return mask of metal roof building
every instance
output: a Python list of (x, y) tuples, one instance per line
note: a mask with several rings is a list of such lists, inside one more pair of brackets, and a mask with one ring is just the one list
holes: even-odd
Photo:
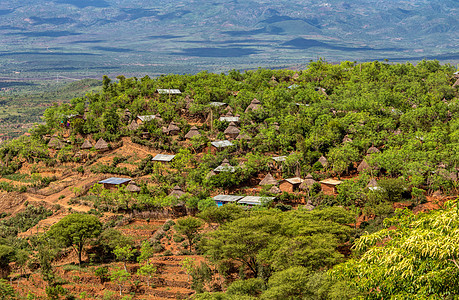
[(213, 171), (218, 173), (221, 172), (230, 172), (232, 173), (236, 171), (236, 167), (229, 165), (220, 165), (213, 170)]
[(181, 94), (181, 91), (178, 89), (157, 89), (157, 92), (160, 94)]
[(145, 115), (141, 116), (136, 117), (141, 120), (143, 122), (147, 122), (152, 120), (156, 118), (156, 116), (154, 115)]
[(252, 196), (247, 196), (238, 201), (239, 204), (254, 205), (261, 205), (266, 201), (271, 201), (275, 199), (275, 197), (270, 197)]
[(169, 162), (173, 160), (175, 156), (176, 155), (159, 154), (156, 155), (156, 156), (152, 158), (152, 161)]
[(222, 148), (232, 146), (234, 145), (229, 141), (227, 140), (220, 140), (222, 141), (217, 141), (211, 142), (211, 145), (217, 148)]
[(121, 185), (125, 185), (129, 183), (132, 180), (129, 178), (125, 178), (111, 177), (106, 179), (105, 179), (98, 182), (99, 184), (103, 184), (105, 189), (115, 188)]
[(244, 196), (228, 195), (218, 195), (213, 197), (213, 200), (216, 202), (217, 206), (221, 206), (227, 203), (234, 203), (243, 198), (244, 198)]
[(273, 160), (277, 162), (281, 162), (286, 161), (287, 157), (288, 156), (280, 156), (276, 157), (272, 157)]
[(220, 117), (219, 121), (235, 122), (239, 122), (239, 117), (235, 116), (223, 116), (221, 117)]
[(209, 105), (213, 107), (219, 107), (227, 105), (227, 103), (221, 102), (210, 102)]

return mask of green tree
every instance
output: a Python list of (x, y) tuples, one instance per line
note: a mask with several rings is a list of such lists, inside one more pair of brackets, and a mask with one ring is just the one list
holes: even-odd
[(117, 260), (123, 262), (124, 269), (127, 271), (127, 261), (131, 260), (134, 256), (136, 251), (138, 250), (134, 249), (133, 249), (131, 245), (127, 245), (125, 246), (116, 246), (114, 250), (113, 251), (115, 255)]
[(362, 237), (356, 241), (354, 248), (361, 256), (335, 267), (331, 272), (332, 276), (339, 279), (347, 279), (360, 291), (366, 294), (366, 299), (407, 299), (448, 298), (459, 294), (458, 278), (459, 274), (459, 215), (459, 207), (456, 201), (446, 203), (445, 208), (427, 213), (414, 215), (410, 210), (398, 211), (396, 217), (384, 221), (386, 229)]
[(6, 280), (2, 279), (0, 281), (0, 300), (7, 300), (16, 299), (16, 295), (14, 289)]
[(65, 217), (51, 227), (47, 233), (63, 245), (67, 247), (73, 247), (78, 256), (79, 265), (81, 265), (82, 259), (82, 255), (85, 246), (89, 240), (98, 236), (99, 236), (102, 230), (102, 224), (96, 216), (83, 214), (72, 214)]
[(111, 281), (118, 285), (119, 289), (120, 297), (122, 294), (122, 290), (125, 284), (130, 280), (131, 276), (131, 274), (124, 269), (119, 268), (115, 268), (117, 269), (112, 270), (110, 276)]
[(192, 250), (193, 240), (199, 232), (201, 229), (203, 225), (203, 221), (200, 219), (193, 217), (188, 216), (190, 217), (184, 217), (177, 220), (175, 226), (176, 231), (180, 234), (184, 235), (188, 239), (189, 249), (191, 252)]

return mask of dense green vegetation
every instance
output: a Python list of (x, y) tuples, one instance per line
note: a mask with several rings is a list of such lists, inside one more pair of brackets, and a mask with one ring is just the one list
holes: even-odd
[[(88, 256), (91, 262), (120, 261), (125, 268), (98, 272), (101, 281), (109, 279), (119, 287), (120, 294), (132, 275), (126, 266), (129, 261), (139, 261), (139, 274), (149, 282), (156, 270), (147, 260), (152, 254), (173, 255), (161, 241), (163, 237), (181, 244), (181, 254), (197, 254), (207, 257), (205, 262), (185, 260), (182, 267), (190, 277), (197, 299), (319, 299), (444, 298), (456, 296), (457, 254), (455, 243), (457, 203), (451, 201), (442, 210), (415, 215), (407, 210), (394, 212), (394, 202), (421, 209), (433, 192), (457, 196), (458, 87), (453, 87), (455, 67), (434, 61), (423, 61), (416, 65), (374, 62), (359, 64), (347, 61), (337, 65), (318, 60), (302, 71), (279, 70), (231, 71), (227, 74), (214, 74), (204, 71), (194, 75), (169, 75), (156, 78), (103, 78), (101, 91), (74, 98), (70, 102), (49, 107), (44, 114), (45, 123), (37, 126), (31, 132), (31, 137), (22, 137), (0, 147), (0, 170), (3, 175), (19, 179), (22, 165), (36, 163), (42, 166), (71, 165), (75, 172), (132, 176), (141, 189), (138, 193), (131, 193), (126, 186), (111, 191), (96, 183), (86, 190), (74, 189), (75, 196), (69, 204), (91, 205), (90, 213), (98, 215), (108, 211), (116, 213), (167, 212), (173, 215), (189, 215), (167, 223), (140, 247), (112, 228), (114, 221), (103, 226), (94, 215), (74, 214), (61, 220), (43, 237), (47, 242), (36, 256), (49, 287), (48, 295), (61, 293), (49, 263), (55, 256), (53, 249), (74, 246), (82, 263), (81, 255), (89, 242)], [(273, 194), (269, 186), (254, 190), (260, 179), (269, 172), (285, 178), (298, 176), (304, 179), (309, 172), (316, 181), (331, 177), (345, 178), (334, 196), (325, 194), (317, 183), (300, 192)], [(125, 142), (141, 145), (155, 152), (175, 154), (174, 161), (165, 164), (153, 162), (151, 154), (126, 167), (136, 154), (114, 156), (111, 162), (97, 160), (105, 154), (79, 148), (85, 139), (96, 141), (102, 138), (107, 141), (109, 149), (115, 149)], [(275, 200), (250, 209), (237, 205), (217, 207), (210, 197), (218, 193), (252, 194), (256, 191), (259, 196), (278, 196)], [(246, 137), (232, 140), (233, 146), (217, 151), (211, 147), (211, 141), (224, 139), (228, 123), (217, 118), (230, 112), (241, 117), (237, 126)], [(156, 115), (155, 119), (144, 122), (136, 128), (129, 127), (138, 115)], [(211, 171), (225, 160), (236, 169), (213, 175)], [(0, 252), (8, 262), (14, 260), (17, 254), (6, 245)], [(155, 91), (161, 88), (176, 88), (183, 92), (178, 95), (160, 94)], [(184, 138), (194, 124), (202, 135), (189, 139)], [(165, 129), (173, 122), (179, 127), (178, 135), (170, 134)], [(261, 102), (256, 109), (247, 109), (255, 98)], [(277, 163), (271, 157), (285, 155), (286, 161)], [(178, 194), (169, 193), (175, 185), (183, 190)], [(214, 107), (210, 102), (223, 102), (228, 105)], [(367, 186), (375, 178), (377, 185)]]

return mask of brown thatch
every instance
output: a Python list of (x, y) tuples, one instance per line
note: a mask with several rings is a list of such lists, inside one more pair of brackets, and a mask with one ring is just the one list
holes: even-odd
[(278, 131), (280, 127), (278, 122), (274, 122), (272, 125), (273, 125), (273, 128), (277, 131)]
[(231, 122), (224, 132), (225, 136), (228, 138), (235, 138), (239, 135), (240, 131), (236, 126), (237, 125), (233, 122)]
[(128, 127), (128, 130), (133, 131), (137, 130), (139, 127), (138, 123), (134, 120), (128, 125), (127, 129)]
[(58, 150), (64, 148), (64, 143), (58, 139), (59, 138), (53, 136), (49, 141), (47, 146), (53, 149), (57, 149)]
[(206, 175), (205, 179), (208, 179), (213, 176), (214, 176), (218, 174), (216, 173), (212, 170)]
[(282, 192), (279, 187), (278, 187), (275, 185), (274, 185), (267, 191), (272, 194), (277, 194), (282, 193)]
[(367, 170), (370, 170), (371, 168), (370, 166), (365, 159), (363, 159), (357, 168), (357, 171), (360, 172)]
[(222, 162), (221, 165), (222, 166), (230, 166), (229, 160), (225, 158)]
[(128, 185), (127, 184), (126, 190), (130, 192), (134, 192), (136, 193), (141, 191), (141, 188), (135, 184), (135, 183), (131, 181)]
[(311, 174), (308, 174), (305, 178), (303, 182), (300, 184), (299, 189), (305, 190), (309, 190), (315, 182), (316, 183), (318, 182), (314, 180)]
[(94, 147), (96, 150), (100, 150), (102, 151), (107, 150), (109, 149), (108, 144), (108, 143), (101, 138), (97, 141), (97, 142)]
[(269, 172), (264, 178), (264, 179), (260, 181), (259, 185), (277, 185), (278, 183), (278, 182)]
[(168, 132), (168, 128), (163, 126), (162, 129), (162, 133), (164, 134), (168, 134), (169, 130)]
[(378, 153), (381, 151), (377, 148), (373, 146), (372, 146), (367, 150), (367, 154)]
[(323, 156), (321, 156), (318, 161), (319, 162), (321, 163), (324, 168), (326, 168), (328, 165), (328, 160)]
[(176, 185), (168, 196), (172, 196), (178, 198), (179, 198), (186, 193), (177, 185), (177, 187)]
[(194, 137), (195, 136), (199, 136), (201, 135), (198, 130), (196, 126), (192, 126), (190, 130), (185, 136), (186, 139), (190, 139)]
[(176, 135), (180, 132), (180, 128), (177, 126), (175, 122), (171, 121), (171, 122), (168, 127), (167, 130), (169, 135)]
[(254, 98), (250, 104), (246, 109), (245, 111), (246, 113), (250, 111), (250, 110), (254, 111), (262, 108), (261, 103), (260, 101), (255, 98)]
[(300, 74), (296, 72), (292, 77), (292, 78), (296, 80), (297, 79), (298, 79), (300, 75), (298, 75)]
[(244, 133), (240, 133), (236, 138), (236, 140), (240, 140), (245, 139), (243, 140), (250, 141), (252, 139), (248, 134)]
[(345, 135), (342, 141), (343, 143), (347, 143), (352, 142), (354, 141), (350, 138), (349, 137), (348, 135)]
[(80, 148), (84, 150), (85, 149), (91, 149), (93, 146), (89, 140), (85, 140), (83, 144), (82, 144)]
[(459, 79), (455, 80), (457, 81), (451, 86), (454, 87), (459, 86)]
[(378, 187), (378, 185), (376, 179), (373, 178), (373, 180), (372, 178), (366, 187), (369, 188), (373, 188)]

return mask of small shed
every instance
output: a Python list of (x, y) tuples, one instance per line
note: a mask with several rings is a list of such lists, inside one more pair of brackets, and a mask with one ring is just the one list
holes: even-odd
[(98, 182), (99, 184), (103, 184), (104, 188), (107, 189), (114, 189), (119, 187), (120, 186), (125, 186), (132, 180), (128, 178), (126, 178), (125, 178), (112, 177), (105, 179)]
[(321, 156), (318, 161), (319, 162), (320, 162), (323, 167), (326, 168), (328, 167), (328, 160), (323, 156)]
[(171, 162), (175, 157), (175, 155), (161, 154), (157, 154), (156, 156), (152, 158), (152, 161), (165, 162)]
[(89, 149), (91, 149), (93, 146), (90, 141), (86, 139), (81, 146), (80, 149), (84, 150)]
[(322, 192), (327, 195), (336, 195), (337, 193), (337, 186), (343, 182), (341, 181), (330, 178), (328, 179), (327, 179), (320, 181)]
[(298, 177), (293, 177), (295, 178), (290, 178), (280, 181), (279, 187), (281, 191), (291, 193), (296, 191), (300, 188), (299, 187), (303, 181), (302, 179)]
[(171, 122), (168, 127), (167, 129), (167, 133), (170, 135), (178, 135), (180, 133), (180, 129), (174, 121), (171, 121)]
[(219, 140), (221, 141), (217, 141), (211, 142), (211, 144), (212, 146), (218, 149), (220, 149), (232, 146), (234, 145), (229, 141), (227, 140)]
[(185, 193), (177, 184), (172, 190), (170, 194), (168, 196), (179, 198), (185, 194)]
[(262, 205), (266, 202), (267, 202), (271, 201), (275, 199), (275, 197), (270, 197), (252, 196), (247, 196), (238, 201), (238, 204), (242, 204), (250, 206), (261, 205)]
[(244, 112), (247, 113), (250, 111), (255, 111), (261, 109), (262, 109), (261, 103), (258, 99), (254, 98)]
[(196, 136), (201, 136), (201, 135), (196, 126), (192, 126), (190, 130), (185, 136), (186, 139), (190, 139)]
[(94, 147), (97, 150), (101, 152), (103, 152), (109, 150), (109, 147), (107, 142), (102, 138), (100, 138), (96, 143)]
[(317, 183), (317, 181), (313, 179), (313, 178), (311, 174), (308, 174), (300, 185), (298, 189), (305, 190), (309, 191), (314, 184), (315, 183)]
[(286, 161), (287, 157), (288, 156), (279, 156), (275, 157), (272, 157), (273, 160), (279, 163), (282, 162)]
[(216, 195), (218, 196), (214, 196), (213, 199), (219, 207), (225, 204), (230, 203), (238, 203), (236, 202), (240, 200), (245, 197), (244, 196), (228, 195)]
[(229, 126), (228, 126), (224, 132), (226, 138), (229, 139), (234, 139), (239, 135), (240, 131), (236, 126), (234, 122), (230, 122)]
[(277, 185), (278, 183), (278, 182), (269, 172), (264, 178), (264, 179), (260, 181), (259, 185)]

